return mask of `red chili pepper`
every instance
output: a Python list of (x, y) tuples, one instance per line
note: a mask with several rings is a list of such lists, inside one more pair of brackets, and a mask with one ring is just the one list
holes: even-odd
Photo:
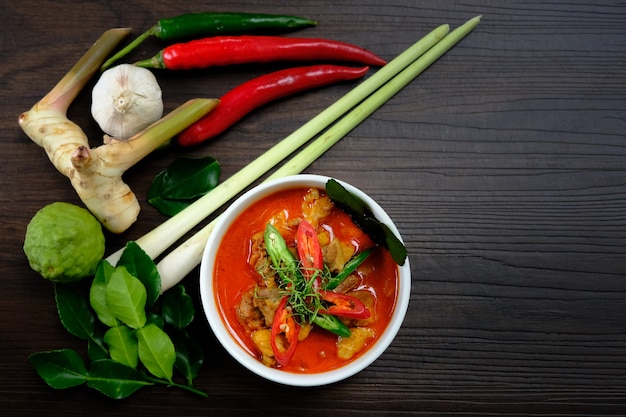
[(342, 317), (358, 319), (366, 319), (370, 317), (370, 311), (365, 306), (363, 302), (357, 298), (349, 295), (332, 291), (323, 291), (321, 294), (324, 300), (332, 304), (328, 309), (318, 312), (321, 314), (328, 314)]
[(212, 111), (179, 134), (177, 139), (179, 144), (183, 146), (192, 146), (214, 137), (226, 130), (250, 112), (255, 109), (274, 100), (295, 94), (299, 92), (361, 77), (368, 71), (369, 67), (363, 67), (357, 68), (332, 65), (316, 65), (312, 66), (291, 68), (278, 71), (255, 78), (232, 89), (220, 98), (220, 104)]
[(319, 270), (323, 268), (323, 255), (321, 246), (315, 229), (307, 220), (303, 220), (299, 223), (296, 235), (298, 256), (300, 260), (302, 272), (306, 279), (310, 279), (316, 270)]
[[(300, 327), (287, 307), (288, 296), (285, 296), (281, 301), (275, 313), (271, 331), (271, 345), (276, 361), (282, 366), (286, 366), (290, 361), (293, 356), (297, 345)], [(286, 334), (284, 335), (289, 345), (286, 350), (283, 351), (278, 348), (276, 341), (277, 337), (282, 333)]]
[(386, 61), (372, 52), (353, 44), (332, 40), (317, 38), (298, 38), (275, 36), (216, 36), (168, 46), (152, 58), (135, 63), (137, 66), (175, 70), (199, 69), (214, 66), (221, 66), (254, 63), (266, 63), (280, 61), (343, 61), (361, 63), (365, 65), (380, 66), (384, 65)]

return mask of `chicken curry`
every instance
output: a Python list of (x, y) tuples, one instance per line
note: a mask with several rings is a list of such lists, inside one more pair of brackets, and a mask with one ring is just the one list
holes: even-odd
[(319, 373), (340, 367), (362, 355), (384, 331), (393, 313), (398, 289), (398, 266), (387, 250), (376, 245), (352, 220), (350, 216), (335, 206), (321, 188), (293, 188), (266, 196), (243, 212), (232, 224), (220, 244), (214, 269), (214, 289), (222, 318), (230, 332), (242, 347), (267, 366), (297, 373)]

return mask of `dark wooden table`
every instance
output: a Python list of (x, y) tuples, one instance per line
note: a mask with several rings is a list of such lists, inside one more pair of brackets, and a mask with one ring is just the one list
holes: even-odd
[[(425, 415), (625, 415), (626, 406), (626, 6), (620, 1), (520, 2), (424, 0), (371, 1), (303, 0), (286, 6), (281, 1), (200, 2), (128, 1), (47, 2), (3, 1), (0, 35), (0, 137), (3, 160), (0, 170), (0, 410), (6, 416), (81, 415), (153, 416), (158, 415), (304, 416)], [(207, 359), (195, 385), (210, 395), (205, 399), (172, 388), (146, 388), (124, 401), (113, 401), (86, 387), (56, 391), (44, 384), (27, 361), (31, 352), (85, 346), (63, 329), (56, 314), (53, 286), (31, 270), (21, 249), (26, 225), (36, 211), (55, 200), (81, 204), (67, 180), (55, 171), (42, 151), (18, 128), (17, 115), (29, 108), (55, 84), (106, 28), (128, 26), (139, 32), (164, 17), (205, 9), (296, 14), (319, 20), (319, 26), (300, 35), (332, 38), (360, 44), (389, 60), (440, 24), (449, 23), (454, 28), (475, 15), (484, 15), (479, 28), (306, 170), (346, 180), (371, 194), (391, 214), (407, 243), (413, 274), (410, 308), (399, 335), (378, 361), (354, 377), (331, 386), (302, 389), (274, 385), (247, 372), (219, 347), (200, 316), (194, 332), (203, 338)], [(219, 138), (193, 151), (165, 151), (152, 154), (124, 176), (143, 201), (139, 221), (122, 236), (107, 236), (109, 252), (158, 225), (165, 219), (144, 201), (153, 176), (178, 155), (211, 155), (221, 162), (225, 179), (350, 90), (348, 83), (306, 93), (268, 105), (250, 115)], [(159, 73), (167, 112), (193, 96), (215, 97), (268, 68), (247, 66), (186, 74)], [(68, 112), (97, 145), (101, 134), (89, 114), (90, 88), (81, 93)], [(150, 57), (162, 44), (151, 40), (133, 56)], [(197, 303), (198, 269), (184, 280)]]

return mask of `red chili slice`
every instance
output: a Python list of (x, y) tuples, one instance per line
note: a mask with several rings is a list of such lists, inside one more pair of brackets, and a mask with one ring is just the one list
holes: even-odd
[(323, 291), (321, 294), (324, 300), (332, 304), (326, 310), (320, 311), (320, 314), (328, 314), (342, 317), (358, 319), (366, 319), (370, 317), (370, 312), (366, 307), (362, 301), (355, 297), (345, 294), (332, 291)]
[(297, 241), (297, 249), (303, 275), (308, 279), (312, 277), (316, 270), (321, 270), (323, 267), (323, 255), (321, 245), (315, 229), (307, 220), (302, 220), (298, 226), (296, 237)]
[[(281, 301), (276, 311), (271, 332), (271, 346), (276, 360), (281, 366), (285, 366), (289, 363), (293, 356), (297, 345), (300, 327), (287, 307), (288, 296), (285, 296)], [(287, 349), (283, 351), (278, 348), (276, 341), (277, 337), (283, 332), (288, 343)]]

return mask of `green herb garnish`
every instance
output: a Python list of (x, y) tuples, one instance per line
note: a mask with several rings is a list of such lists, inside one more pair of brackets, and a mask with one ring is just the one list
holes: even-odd
[(289, 304), (292, 308), (294, 316), (301, 325), (309, 323), (313, 320), (321, 306), (321, 302), (319, 293), (314, 287), (314, 279), (306, 280), (300, 270), (300, 263), (287, 246), (283, 238), (275, 227), (268, 223), (265, 230), (264, 237), (267, 252), (272, 262), (273, 268), (279, 278), (279, 287), (281, 291), (281, 297), (285, 295), (289, 297)]
[[(340, 320), (333, 316), (319, 313), (323, 306), (323, 301), (320, 293), (314, 286), (315, 278), (305, 279), (300, 269), (300, 263), (287, 246), (283, 238), (274, 226), (268, 223), (264, 233), (264, 238), (267, 252), (280, 279), (280, 286), (283, 296), (288, 296), (290, 305), (294, 316), (300, 324), (313, 323), (327, 330), (344, 337), (350, 336), (350, 330)], [(319, 273), (330, 276), (329, 270), (319, 270)], [(327, 281), (328, 277), (323, 277), (322, 281)]]

